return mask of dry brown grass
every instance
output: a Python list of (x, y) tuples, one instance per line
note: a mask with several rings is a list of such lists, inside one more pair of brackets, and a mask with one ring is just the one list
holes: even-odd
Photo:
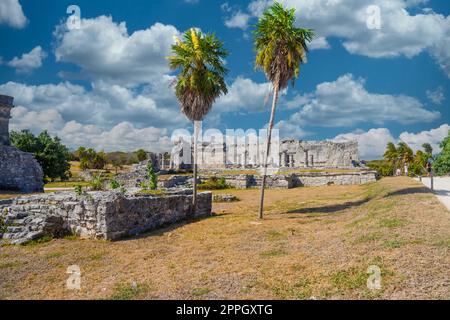
[[(213, 205), (216, 216), (186, 224), (182, 224), (151, 233), (139, 238), (120, 242), (90, 241), (63, 239), (26, 247), (2, 247), (0, 254), (0, 297), (4, 299), (22, 298), (39, 299), (89, 299), (113, 298), (118, 299), (217, 299), (310, 299), (360, 299), (364, 298), (409, 299), (450, 299), (450, 214), (431, 193), (412, 179), (391, 177), (366, 186), (335, 186), (286, 190), (268, 190), (267, 195), (267, 215), (265, 220), (257, 221), (258, 190), (234, 190), (225, 192), (237, 194), (242, 201), (235, 203), (222, 203)], [(70, 291), (65, 288), (67, 266), (78, 264), (82, 272), (82, 291)], [(366, 288), (367, 268), (371, 265), (378, 265), (382, 271), (382, 291), (372, 292)]]

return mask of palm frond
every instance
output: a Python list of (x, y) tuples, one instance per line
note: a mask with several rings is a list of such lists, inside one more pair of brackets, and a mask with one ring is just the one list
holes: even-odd
[(199, 31), (194, 29), (190, 29), (183, 34), (183, 40), (178, 39), (172, 47), (172, 56), (168, 57), (170, 69), (179, 71), (175, 87), (175, 92), (180, 104), (181, 110), (190, 121), (201, 121), (208, 112), (210, 111), (215, 100), (222, 95), (228, 93), (227, 88), (224, 78), (228, 71), (224, 65), (224, 60), (229, 53), (223, 48), (223, 43), (213, 34), (204, 34)]
[(314, 33), (312, 29), (296, 28), (295, 9), (285, 9), (280, 3), (276, 2), (268, 8), (258, 22), (254, 31), (255, 45), (257, 53), (255, 62), (255, 66), (263, 70), (270, 81), (274, 83), (275, 81), (279, 82), (279, 88), (284, 90), (288, 85), (289, 81), (293, 81), (300, 75), (300, 65), (307, 62), (307, 54), (308, 50), (307, 43), (312, 41), (314, 37)]

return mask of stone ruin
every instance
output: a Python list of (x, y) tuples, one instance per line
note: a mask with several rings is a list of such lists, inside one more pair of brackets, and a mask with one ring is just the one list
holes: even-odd
[(39, 192), (43, 192), (43, 172), (41, 167), (32, 154), (23, 152), (15, 148), (10, 146), (9, 127), (10, 112), (13, 107), (13, 97), (0, 95), (0, 190), (18, 191), (26, 193)]
[[(352, 168), (359, 162), (358, 141), (344, 142), (340, 143), (329, 141), (303, 141), (288, 139), (280, 142), (277, 150), (272, 150), (278, 158), (278, 166), (280, 169), (289, 168), (308, 168), (312, 169), (323, 168)], [(241, 144), (234, 143), (232, 144), (208, 142), (204, 142), (200, 143), (199, 154), (199, 169), (225, 169), (248, 168), (260, 168), (264, 156), (265, 146), (248, 142)], [(175, 144), (171, 154), (170, 169), (175, 170), (191, 169), (193, 161), (193, 145), (180, 138)], [(248, 150), (257, 150), (252, 152)]]
[(0, 223), (0, 243), (21, 244), (47, 236), (58, 237), (68, 234), (74, 234), (82, 238), (92, 239), (118, 240), (131, 236), (135, 236), (168, 225), (190, 219), (210, 216), (212, 207), (212, 193), (204, 192), (198, 194), (196, 210), (193, 210), (191, 189), (164, 194), (163, 196), (121, 194), (120, 192), (93, 192), (82, 195), (77, 195), (72, 192), (64, 192), (30, 196), (0, 201), (0, 219), (5, 228)]

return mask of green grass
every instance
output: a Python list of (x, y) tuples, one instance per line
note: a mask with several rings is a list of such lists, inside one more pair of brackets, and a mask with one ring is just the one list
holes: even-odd
[(211, 292), (211, 289), (207, 288), (194, 288), (193, 290), (192, 288), (191, 294), (192, 296), (197, 297), (197, 298), (202, 297), (206, 295)]
[(402, 247), (407, 244), (407, 242), (403, 240), (388, 240), (390, 241), (386, 241), (384, 244), (385, 247), (393, 249)]
[(380, 233), (370, 233), (358, 237), (354, 242), (356, 244), (358, 244), (370, 242), (378, 240), (382, 238), (382, 234)]
[(135, 284), (119, 284), (115, 287), (113, 295), (112, 295), (110, 299), (113, 300), (135, 300), (141, 298), (149, 291), (149, 287), (147, 285)]
[(260, 254), (262, 256), (260, 257), (269, 258), (276, 257), (285, 255), (288, 253), (285, 250), (281, 249), (273, 249), (271, 250), (265, 251)]
[(348, 291), (349, 290), (362, 289), (366, 288), (367, 280), (369, 276), (365, 270), (360, 270), (356, 268), (351, 268), (346, 270), (341, 270), (332, 275), (330, 279), (333, 285), (340, 290)]
[(407, 219), (391, 218), (392, 219), (386, 218), (388, 219), (384, 219), (380, 220), (379, 225), (380, 227), (389, 228), (395, 228), (402, 227), (408, 224), (409, 223)]
[(36, 240), (32, 240), (27, 242), (22, 245), (24, 246), (30, 246), (28, 247), (36, 246), (47, 243), (53, 240), (54, 238), (51, 236), (45, 236)]
[(46, 255), (46, 257), (47, 259), (58, 258), (64, 255), (62, 252), (52, 252), (54, 253), (50, 253)]
[(267, 232), (267, 237), (269, 241), (274, 241), (279, 240), (285, 237), (286, 236), (277, 231), (273, 230)]
[(14, 269), (19, 267), (23, 264), (20, 262), (7, 262), (5, 263), (1, 263), (0, 266), (0, 270), (5, 269)]
[(303, 300), (308, 299), (312, 296), (311, 281), (306, 278), (301, 278), (291, 285), (284, 283), (278, 286), (272, 287), (272, 292), (280, 299), (298, 299)]
[(63, 182), (51, 182), (44, 185), (44, 188), (72, 188), (78, 185), (80, 185), (84, 187), (89, 186), (89, 182), (81, 181), (65, 181)]
[(161, 190), (141, 190), (135, 194), (138, 195), (148, 195), (163, 196), (167, 194), (165, 191)]

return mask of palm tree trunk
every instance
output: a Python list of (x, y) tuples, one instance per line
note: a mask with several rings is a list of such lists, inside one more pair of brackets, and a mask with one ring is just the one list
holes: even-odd
[(274, 124), (275, 114), (276, 108), (279, 92), (279, 82), (278, 79), (274, 85), (274, 93), (271, 114), (267, 137), (266, 148), (266, 152), (263, 161), (263, 174), (261, 188), (261, 194), (259, 214), (259, 219), (263, 219), (264, 200), (265, 192), (265, 188), (267, 173), (267, 165), (271, 142), (272, 135), (272, 131)]
[(198, 160), (198, 137), (200, 129), (201, 122), (199, 121), (194, 121), (194, 149), (193, 170), (193, 193), (192, 214), (195, 214), (197, 206), (197, 178), (198, 172), (197, 168)]

